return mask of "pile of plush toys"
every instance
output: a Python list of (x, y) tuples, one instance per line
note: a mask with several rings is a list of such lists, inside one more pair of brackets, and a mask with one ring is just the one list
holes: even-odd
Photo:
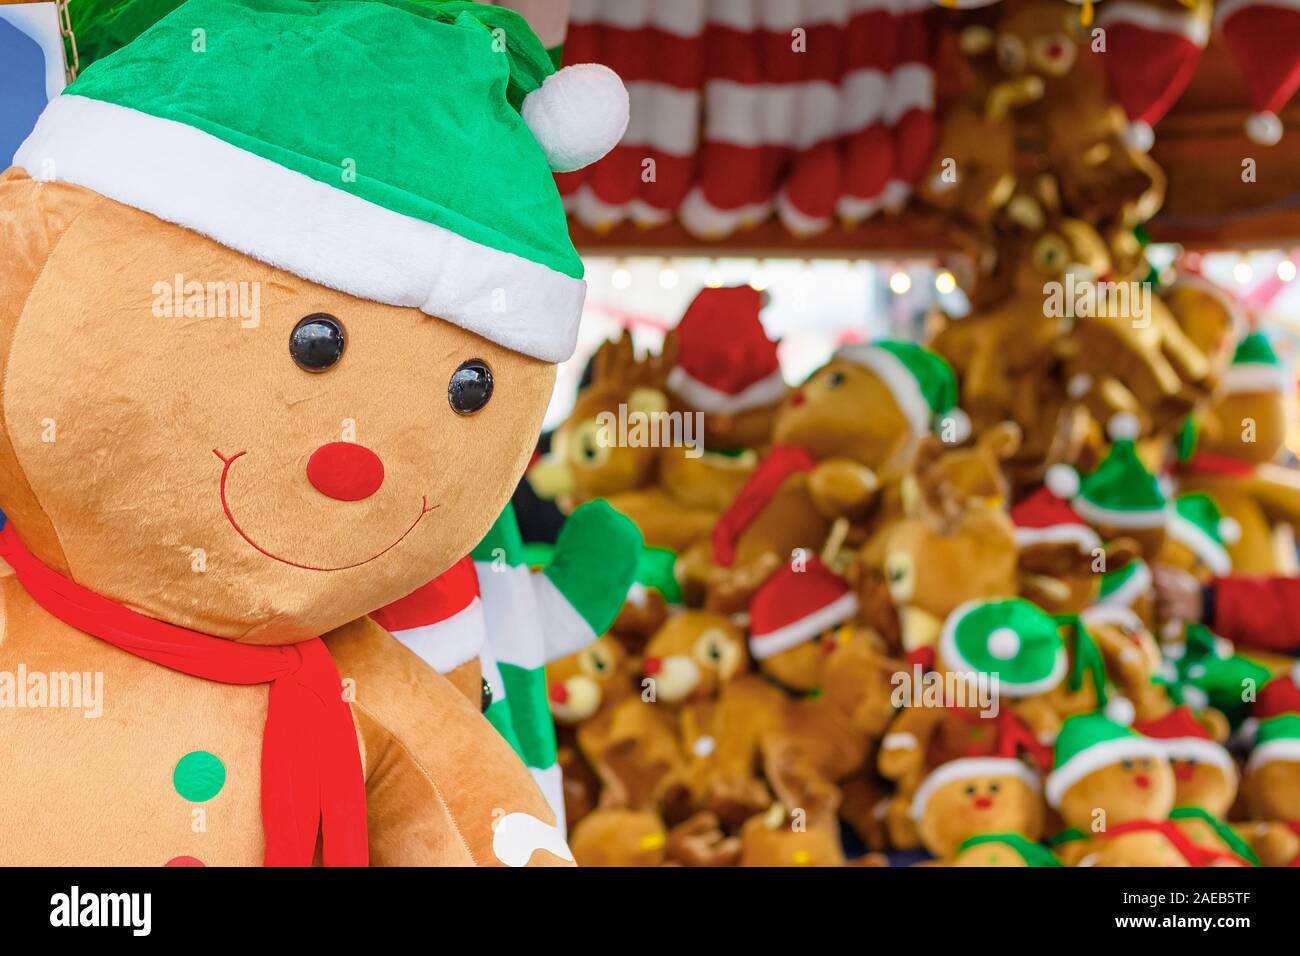
[[(1164, 174), (1127, 134), (1128, 121), (1088, 59), (1076, 8), (1048, 0), (1029, 0), (961, 36), (972, 74), (966, 97), (948, 112), (923, 198), (948, 215), (969, 250), (967, 316), (932, 315), (925, 344), (892, 340), (846, 344), (802, 384), (788, 389), (759, 318), (763, 297), (748, 287), (702, 290), (657, 355), (637, 356), (628, 337), (600, 349), (588, 384), (528, 481), (565, 510), (598, 498), (633, 520), (646, 538), (637, 586), (607, 634), (546, 671), (572, 846), (579, 862), (605, 864), (830, 865), (926, 859), (960, 865), (1288, 865), (1300, 860), (1300, 642), (1278, 593), (1296, 567), (1293, 529), (1300, 520), (1300, 472), (1286, 463), (1284, 439), (1296, 383), (1228, 295), (1191, 275), (1167, 286), (1153, 280), (1141, 227), (1163, 201)], [(686, 421), (700, 421), (704, 451), (640, 437), (684, 434)], [(1029, 169), (1017, 158), (1026, 142), (1041, 144)], [(613, 423), (661, 422), (640, 436)]]
[[(1300, 497), (1300, 480), (1279, 461), (1292, 385), (1262, 333), (1237, 334), (1230, 300), (1198, 283), (1151, 295), (1149, 325), (1164, 335), (1111, 335), (1082, 318), (1059, 330), (1026, 291), (943, 326), (929, 345), (887, 340), (844, 346), (800, 387), (787, 388), (759, 318), (763, 296), (747, 287), (702, 290), (658, 355), (637, 357), (627, 336), (602, 346), (573, 412), (527, 477), (565, 509), (600, 498), (635, 521), (647, 541), (632, 593), (607, 634), (546, 670), (572, 847), (579, 863), (607, 865), (844, 865), (846, 844), (871, 848), (856, 863), (928, 858), (952, 865), (1286, 865), (1300, 857), (1300, 666), (1277, 647), (1235, 647), (1200, 621), (1171, 618), (1155, 598), (1152, 568), (1208, 581), (1235, 568), (1278, 573)], [(639, 411), (666, 436), (681, 415), (702, 415), (704, 452), (610, 432), (618, 408)], [(1199, 376), (1172, 375), (1166, 402), (1181, 414), (1153, 413), (1164, 341), (1189, 341), (1213, 325), (1216, 347), (1191, 350)], [(1036, 358), (1000, 375), (981, 375), (979, 361), (1008, 361), (1046, 324)], [(1104, 408), (1091, 393), (1144, 395), (1133, 412)], [(996, 338), (1014, 311), (1016, 338)]]

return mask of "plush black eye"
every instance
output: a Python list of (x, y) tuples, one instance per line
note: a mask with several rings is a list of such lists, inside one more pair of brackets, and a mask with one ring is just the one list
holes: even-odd
[(451, 377), (448, 387), (448, 400), (453, 410), (460, 415), (471, 415), (481, 410), (490, 400), (493, 389), (493, 376), (487, 365), (480, 360), (474, 359), (461, 364)]
[(491, 705), (493, 701), (493, 693), (490, 684), (484, 677), (481, 684), (481, 698), (480, 700), (481, 712), (485, 712)]
[(346, 337), (342, 324), (336, 317), (323, 313), (316, 313), (305, 317), (296, 324), (291, 334), (289, 348), (292, 357), (298, 366), (309, 372), (321, 372), (331, 367), (339, 361), (345, 349)]

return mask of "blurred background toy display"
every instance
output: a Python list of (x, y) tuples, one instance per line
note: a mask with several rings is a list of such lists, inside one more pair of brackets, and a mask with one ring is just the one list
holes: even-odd
[[(576, 356), (563, 365), (532, 466), (487, 540), (449, 573), (373, 616), (471, 697), (521, 756), (563, 820), (578, 864), (608, 866), (1282, 866), (1300, 863), (1300, 602), (1297, 346), (1300, 328), (1300, 6), (1290, 0), (789, 0), (576, 0), (508, 3), (534, 23), (557, 63), (606, 63), (625, 79), (632, 107), (627, 135), (605, 159), (557, 179), (590, 286)], [(63, 0), (25, 21), (0, 6), (0, 62), (44, 25), (42, 70), (66, 50), (51, 82), (114, 50), (175, 5), (174, 0)], [(0, 152), (26, 114), (0, 103)]]
[[(558, 391), (528, 491), (564, 511), (597, 497), (629, 515), (656, 549), (659, 585), (641, 584), (600, 641), (547, 669), (578, 861), (606, 865), (1285, 865), (1300, 857), (1300, 807), (1289, 806), (1288, 774), (1300, 773), (1292, 634), (1284, 604), (1299, 588), (1294, 533), (1300, 476), (1295, 466), (1295, 242), (1300, 177), (1283, 171), (1300, 51), (1259, 53), (1259, 31), (1292, 29), (1288, 5), (1174, 0), (831, 5), (681, 4), (652, 10), (590, 0), (573, 4), (565, 55), (622, 66), (633, 82), (633, 128), (613, 156), (564, 184), (576, 236), (592, 264), (590, 368)], [(663, 447), (632, 434), (634, 411), (656, 420)]]

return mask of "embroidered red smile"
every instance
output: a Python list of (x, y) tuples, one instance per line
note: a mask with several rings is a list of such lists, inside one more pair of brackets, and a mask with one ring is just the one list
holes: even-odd
[[(227, 480), (233, 464), (247, 453), (243, 450), (227, 458), (214, 448), (213, 452), (223, 463), (219, 489), (221, 503), (225, 514), (233, 529), (249, 544), (260, 553), (280, 563), (307, 570), (320, 571), (339, 571), (358, 567), (376, 559), (395, 547), (411, 533), (427, 513), (436, 509), (437, 505), (430, 508), (427, 504), (427, 497), (422, 496), (420, 512), (411, 524), (393, 541), (381, 550), (362, 560), (338, 566), (319, 566), (297, 562), (273, 553), (257, 543), (240, 525), (233, 513), (227, 494)], [(365, 496), (357, 495), (352, 500)]]

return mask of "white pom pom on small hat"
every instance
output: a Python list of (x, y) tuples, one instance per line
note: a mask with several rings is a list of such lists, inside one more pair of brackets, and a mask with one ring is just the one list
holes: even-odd
[(965, 442), (970, 436), (972, 432), (972, 423), (966, 412), (959, 408), (953, 408), (940, 417), (941, 436), (953, 444), (960, 444)]
[(1220, 537), (1223, 542), (1230, 545), (1238, 543), (1241, 538), (1242, 531), (1240, 523), (1234, 518), (1229, 516), (1224, 516), (1218, 523), (1217, 529)]
[(988, 635), (987, 644), (989, 654), (999, 660), (1010, 660), (1016, 657), (1020, 650), (1022, 642), (1019, 634), (1013, 629), (1009, 627), (1000, 627), (995, 629)]
[(1124, 440), (1135, 441), (1140, 433), (1140, 423), (1136, 415), (1128, 412), (1120, 412), (1111, 417), (1107, 425), (1107, 432), (1112, 441), (1119, 441)]
[(1280, 142), (1283, 135), (1283, 124), (1277, 113), (1267, 112), (1257, 112), (1248, 117), (1245, 126), (1246, 134), (1251, 141), (1263, 146), (1273, 146)]
[(1048, 468), (1044, 479), (1046, 487), (1058, 498), (1067, 499), (1073, 498), (1078, 494), (1080, 483), (1079, 475), (1076, 469), (1066, 464), (1057, 464)]
[(1142, 121), (1134, 121), (1129, 124), (1124, 131), (1122, 137), (1126, 144), (1144, 153), (1149, 152), (1154, 144), (1154, 131), (1150, 124)]
[(585, 63), (568, 66), (547, 77), (540, 87), (525, 96), (521, 111), (524, 121), (542, 148), (552, 169), (557, 172), (570, 172), (587, 166), (603, 157), (620, 141), (628, 126), (630, 105), (627, 91), (618, 75), (603, 64)]
[(1125, 697), (1119, 696), (1114, 696), (1107, 703), (1104, 710), (1105, 716), (1114, 723), (1129, 727), (1134, 721), (1136, 714), (1135, 707), (1132, 701)]

